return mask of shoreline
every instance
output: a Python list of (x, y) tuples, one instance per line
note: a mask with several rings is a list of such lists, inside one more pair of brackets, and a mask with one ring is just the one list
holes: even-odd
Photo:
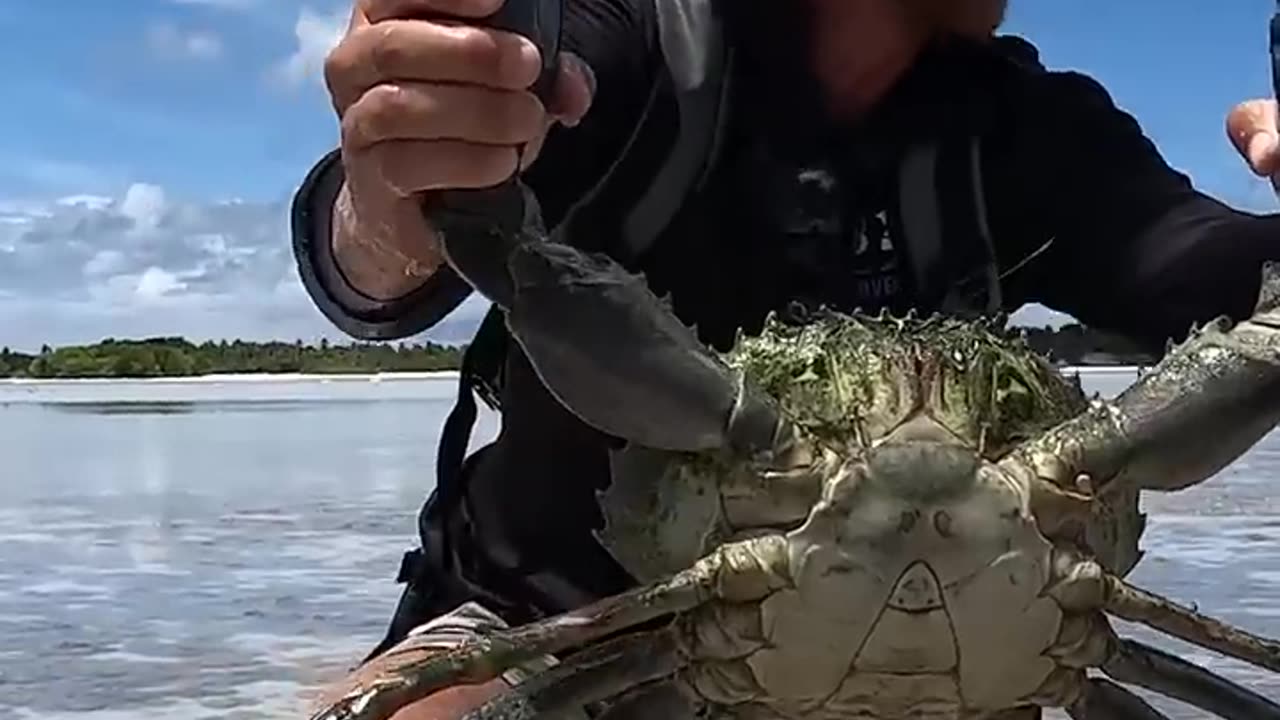
[[(225, 383), (356, 382), (412, 381), (419, 380), (456, 380), (460, 374), (456, 369), (435, 371), (392, 371), (356, 373), (232, 373), (180, 376), (142, 377), (31, 378), (0, 378), (0, 385), (89, 385), (120, 384), (200, 384)], [(1081, 365), (1057, 367), (1059, 372), (1067, 374), (1134, 374), (1142, 371), (1144, 366), (1130, 365)]]

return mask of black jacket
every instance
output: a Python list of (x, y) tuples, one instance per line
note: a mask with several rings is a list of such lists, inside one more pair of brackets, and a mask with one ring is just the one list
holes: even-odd
[[(1031, 301), (1071, 314), (1089, 326), (1125, 334), (1157, 350), (1198, 323), (1222, 314), (1242, 319), (1251, 312), (1263, 260), (1280, 259), (1280, 218), (1239, 212), (1193, 189), (1096, 82), (1078, 73), (1046, 71), (1029, 43), (1008, 37), (986, 45), (956, 40), (937, 43), (869, 118), (854, 127), (825, 122), (816, 95), (797, 70), (797, 48), (765, 44), (759, 20), (746, 10), (730, 19), (731, 39), (739, 48), (738, 79), (718, 164), (650, 252), (636, 262), (659, 291), (671, 291), (677, 312), (716, 346), (725, 347), (739, 328), (753, 330), (768, 311), (795, 297), (809, 297), (842, 306), (936, 309), (943, 298), (928, 293), (911, 235), (920, 213), (907, 213), (902, 167), (915, 148), (930, 147), (940, 245), (932, 249), (949, 281), (969, 279), (979, 259), (971, 249), (989, 244), (999, 278), (998, 304), (1011, 311)], [(514, 349), (505, 360), (500, 437), (468, 462), (463, 522), (449, 526), (456, 544), (467, 547), (481, 585), (502, 594), (523, 594), (534, 613), (560, 610), (623, 588), (631, 580), (590, 536), (600, 519), (593, 492), (608, 482), (607, 450), (612, 442), (571, 416), (540, 386), (524, 358)], [(537, 190), (548, 224), (558, 224), (617, 160), (640, 115), (644, 88), (661, 68), (651, 0), (568, 0), (567, 46), (595, 68), (599, 96), (587, 120), (574, 131), (555, 130), (527, 181)], [(470, 289), (445, 271), (412, 296), (384, 305), (360, 299), (333, 271), (325, 222), (342, 171), (333, 154), (318, 166), (295, 206), (295, 244), (307, 289), (325, 314), (348, 333), (368, 340), (404, 337), (424, 330), (457, 306)], [(673, 100), (659, 98), (652, 130), (637, 140), (610, 186), (574, 212), (571, 237), (606, 247), (621, 214), (649, 179), (675, 135)], [(507, 619), (519, 622), (529, 613), (512, 608)]]

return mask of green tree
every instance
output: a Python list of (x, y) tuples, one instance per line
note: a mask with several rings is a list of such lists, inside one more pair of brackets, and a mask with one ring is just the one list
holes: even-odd
[(232, 341), (204, 342), (198, 345), (178, 336), (135, 340), (106, 339), (96, 344), (55, 348), (44, 346), (38, 356), (16, 353), (6, 349), (0, 352), (0, 377), (30, 376), (40, 378), (125, 377), (187, 376), (213, 373), (224, 374), (260, 372), (272, 373), (295, 372), (334, 374), (458, 369), (463, 347), (431, 344), (393, 346), (389, 344), (373, 343), (333, 344), (325, 340), (314, 346), (297, 341), (291, 343)]

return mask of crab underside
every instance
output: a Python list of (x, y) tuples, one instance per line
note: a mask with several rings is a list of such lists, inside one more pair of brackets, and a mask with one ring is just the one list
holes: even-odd
[(638, 588), (556, 617), (504, 631), (391, 671), (316, 713), (315, 720), (384, 720), (408, 704), (447, 686), (484, 681), (520, 664), (552, 654), (561, 661), (468, 715), (473, 719), (549, 718), (583, 705), (609, 720), (650, 717), (661, 695), (709, 717), (898, 720), (1027, 720), (1046, 707), (1064, 708), (1076, 720), (1145, 720), (1165, 717), (1128, 686), (1179, 699), (1228, 720), (1280, 720), (1280, 704), (1181, 658), (1116, 634), (1112, 619), (1129, 621), (1268, 670), (1280, 672), (1280, 645), (1129, 584), (1123, 579), (1139, 560), (1140, 492), (1179, 490), (1203, 481), (1242, 454), (1280, 421), (1280, 275), (1267, 267), (1254, 317), (1233, 327), (1223, 320), (1198, 330), (1115, 400), (1090, 400), (998, 324), (819, 312), (802, 322), (771, 321), (762, 334), (723, 356), (710, 351), (634, 276), (609, 259), (531, 237), (502, 250), (510, 293), (499, 299), (511, 330), (550, 390), (585, 422), (630, 442), (615, 458), (615, 482), (601, 500), (609, 522), (599, 538), (642, 583)]

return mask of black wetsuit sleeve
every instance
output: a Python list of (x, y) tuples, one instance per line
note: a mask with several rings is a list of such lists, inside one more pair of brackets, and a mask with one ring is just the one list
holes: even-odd
[(1168, 341), (1184, 340), (1194, 323), (1205, 323), (1223, 314), (1239, 321), (1252, 314), (1264, 261), (1280, 259), (1280, 216), (1241, 212), (1196, 190), (1187, 176), (1173, 169), (1131, 116), (1117, 108), (1106, 91), (1097, 82), (1077, 73), (1050, 73), (1037, 80), (1037, 90), (1028, 95), (1028, 111), (1038, 119), (1018, 130), (1023, 177), (1038, 177), (1038, 184), (1025, 199), (1027, 206), (1039, 207), (1051, 245), (1018, 275), (1028, 299), (1072, 315), (1086, 325), (1124, 335), (1160, 353)]
[[(546, 223), (553, 226), (602, 179), (622, 151), (640, 118), (659, 57), (652, 0), (566, 0), (563, 49), (584, 58), (596, 77), (596, 96), (588, 116), (573, 130), (558, 127), (551, 132), (537, 162), (525, 179), (539, 197)], [(332, 255), (330, 220), (334, 202), (344, 180), (340, 152), (335, 149), (314, 166), (294, 196), (291, 214), (293, 249), (303, 285), (319, 310), (342, 331), (361, 340), (400, 339), (429, 329), (455, 309), (471, 293), (471, 288), (447, 267), (433, 275), (422, 287), (399, 299), (383, 302), (364, 296), (345, 280)]]

